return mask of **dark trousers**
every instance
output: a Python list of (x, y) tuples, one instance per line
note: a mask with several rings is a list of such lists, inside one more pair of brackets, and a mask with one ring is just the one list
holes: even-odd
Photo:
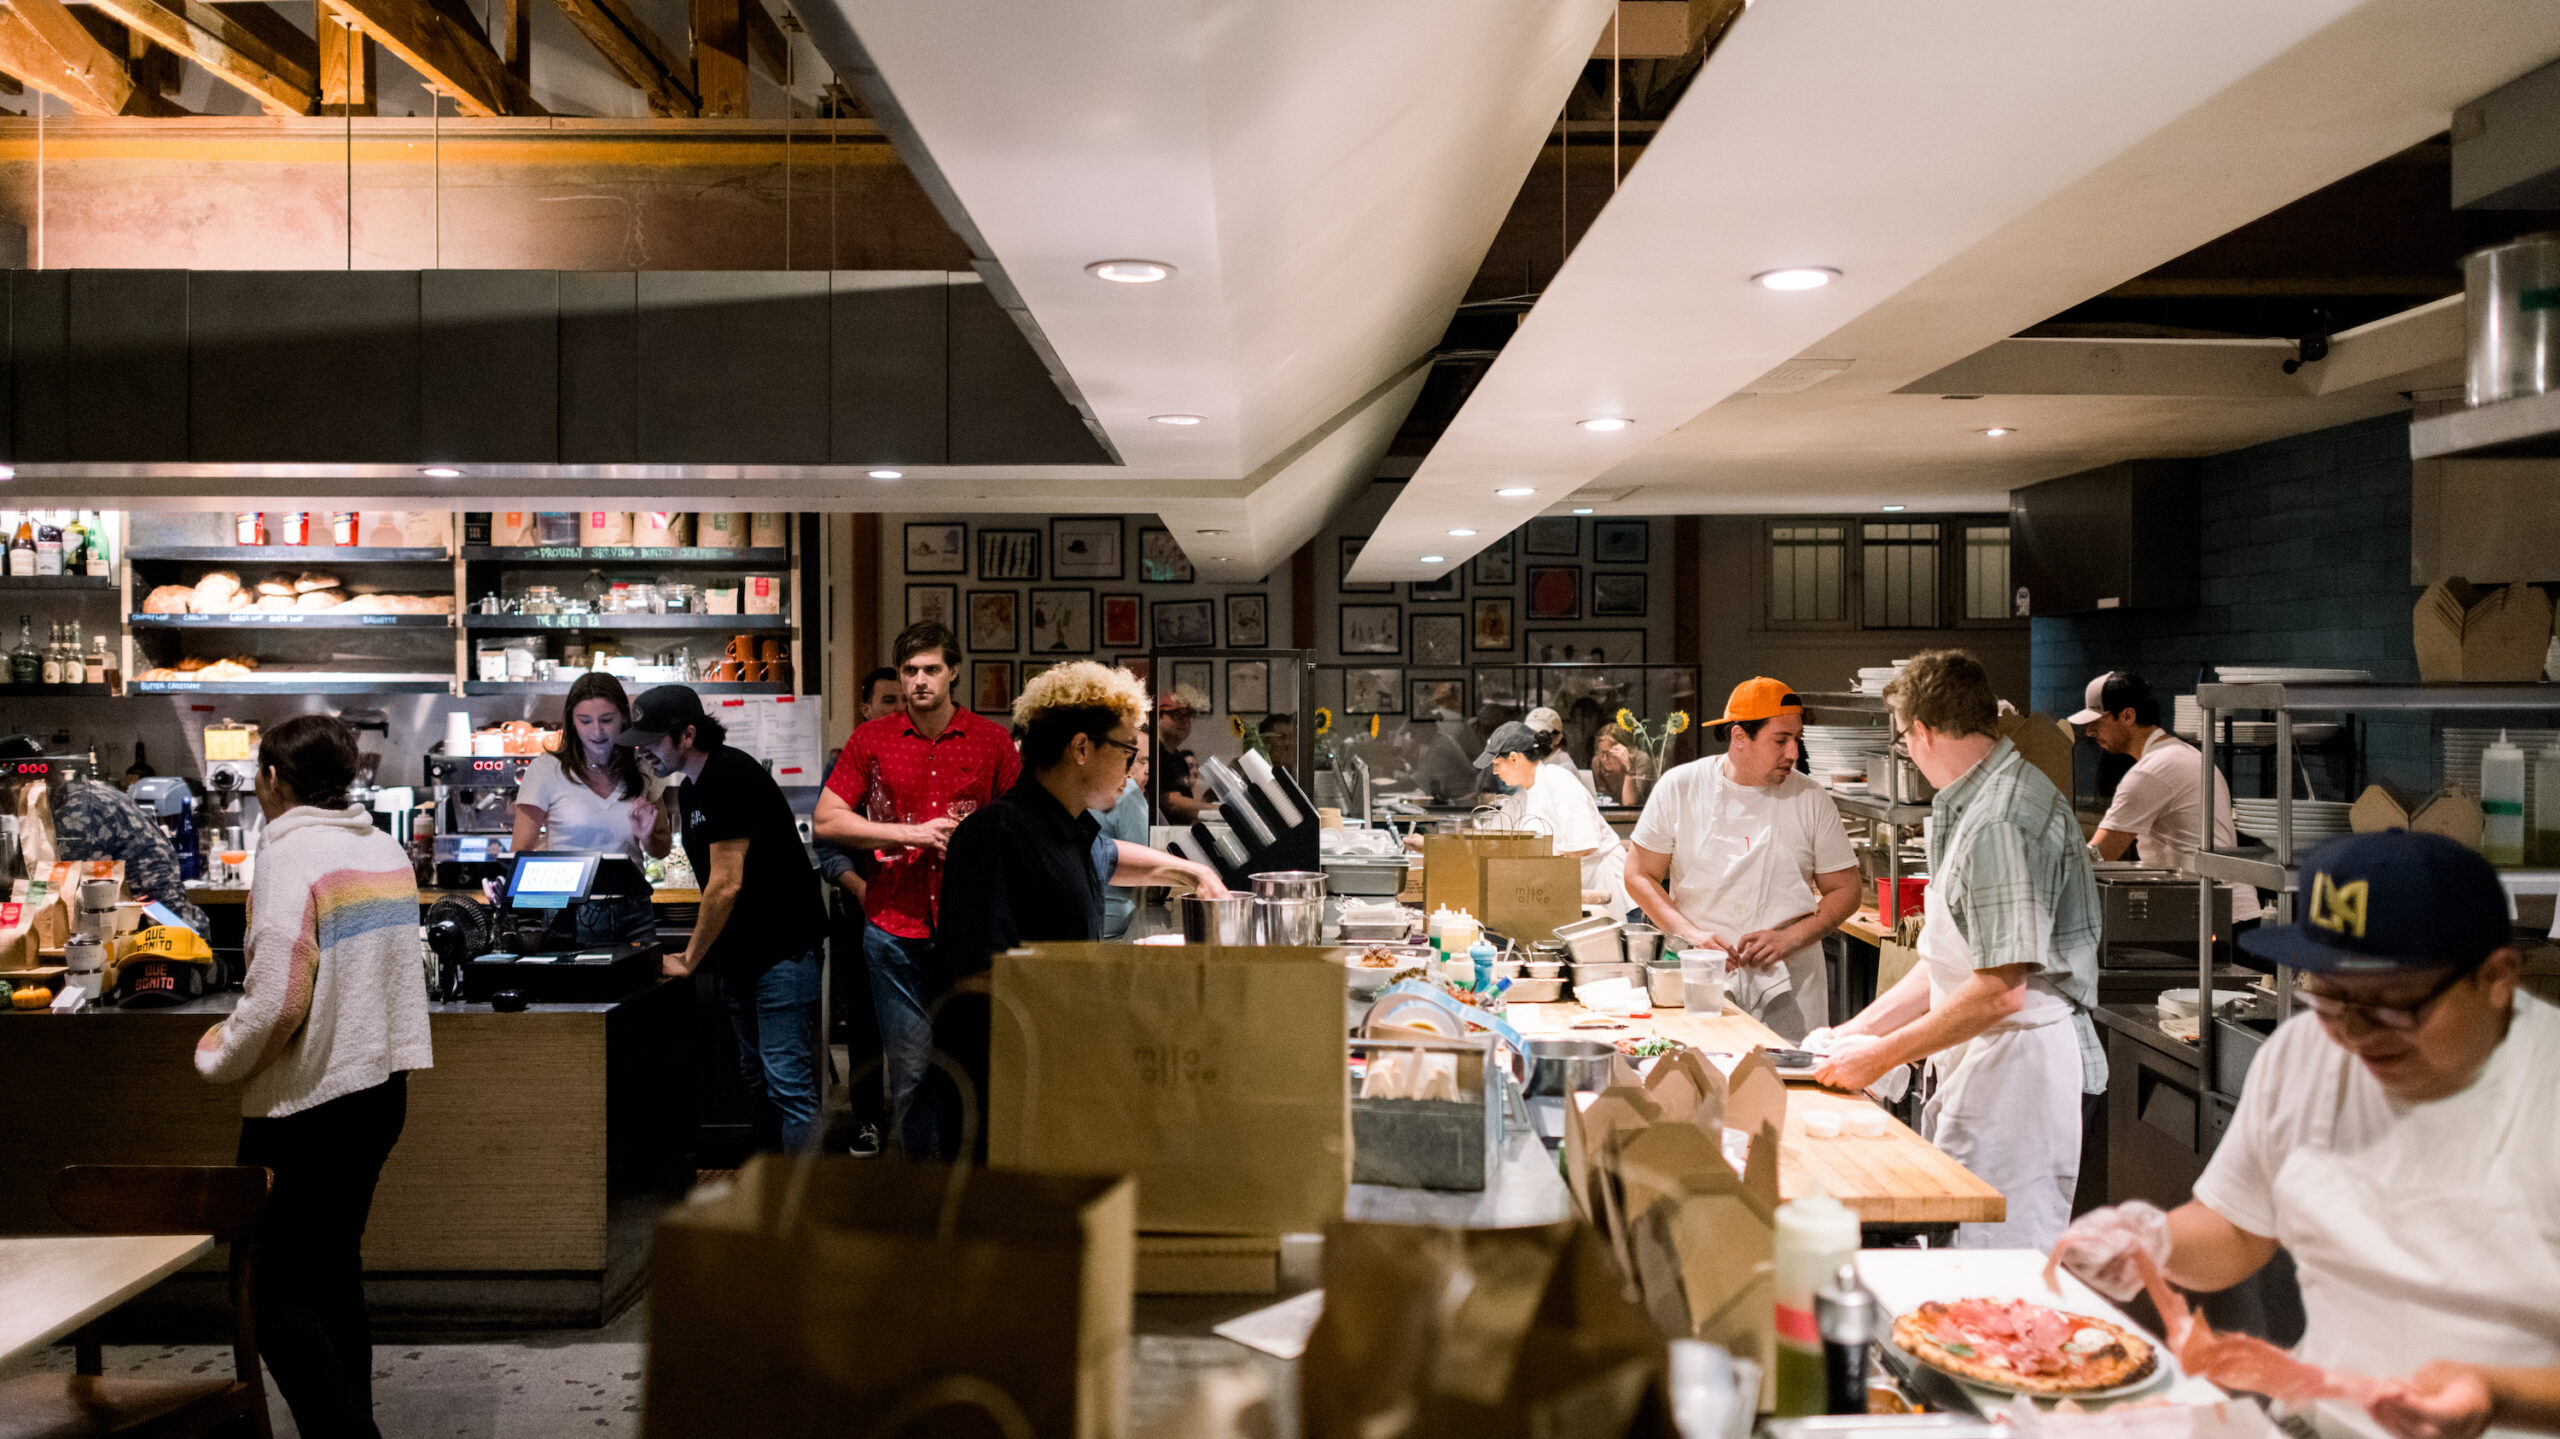
[(714, 970), (714, 985), (733, 1027), (749, 1106), (754, 1148), (767, 1152), (797, 1152), (809, 1147), (815, 1137), (820, 1093), (817, 1046), (820, 1034), (819, 996), (821, 975), (819, 951), (814, 948), (776, 961), (758, 974), (740, 976), (724, 965)]
[(371, 1411), (371, 1334), (362, 1281), (361, 1243), (378, 1177), (405, 1124), (406, 1075), (395, 1073), (386, 1082), (284, 1117), (243, 1119), (237, 1162), (267, 1168), (275, 1174), (269, 1207), (259, 1233), (255, 1295), (258, 1343), (278, 1390), (305, 1439), (379, 1439)]
[(932, 1065), (921, 1082), (908, 1129), (910, 1136), (923, 1129), (932, 1147), (928, 1149), (909, 1146), (910, 1157), (955, 1161), (966, 1146), (974, 1162), (983, 1165), (987, 1161), (990, 1087), (991, 1000), (985, 975), (946, 991), (935, 1003), (931, 1012)]

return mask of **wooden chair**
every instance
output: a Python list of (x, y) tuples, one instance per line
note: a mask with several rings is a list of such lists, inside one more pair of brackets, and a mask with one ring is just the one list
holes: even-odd
[(253, 1289), (257, 1228), (267, 1208), (272, 1172), (260, 1167), (132, 1166), (71, 1166), (57, 1171), (49, 1187), (49, 1201), (62, 1218), (85, 1232), (106, 1235), (203, 1234), (230, 1245), (229, 1279), (234, 1317), (234, 1376), (219, 1379), (151, 1380), (103, 1376), (102, 1350), (94, 1322), (75, 1334), (75, 1374), (34, 1374), (0, 1386), (0, 1439), (74, 1439), (79, 1436), (155, 1439), (231, 1434), (270, 1439), (271, 1430), (256, 1341)]

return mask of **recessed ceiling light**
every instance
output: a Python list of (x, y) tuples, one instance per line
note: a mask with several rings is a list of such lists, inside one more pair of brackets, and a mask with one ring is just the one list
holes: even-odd
[(1196, 414), (1158, 414), (1150, 417), (1154, 423), (1172, 426), (1195, 426), (1203, 423), (1203, 417)]
[(1907, 507), (1902, 504), (1886, 504), (1879, 507), (1886, 512), (1903, 512)]
[(1980, 430), (1979, 433), (1989, 438), (1998, 438), (2014, 433), (2013, 429), (2009, 427), (1995, 426)]
[(1799, 291), (1819, 288), (1842, 276), (1839, 270), (1827, 267), (1788, 267), (1761, 272), (1752, 277), (1755, 282), (1772, 291)]
[(1507, 498), (1520, 498), (1534, 495), (1536, 491), (1533, 487), (1516, 486), (1501, 488), (1495, 492), (1498, 497)]
[(1440, 563), (1444, 561), (1444, 556), (1433, 554), (1435, 555), (1424, 555), (1420, 557), (1420, 562), (1425, 563)]
[(421, 467), (420, 473), (430, 478), (448, 479), (460, 477), (463, 473), (462, 469), (446, 466)]
[(1088, 273), (1101, 280), (1126, 284), (1143, 284), (1159, 282), (1169, 278), (1175, 273), (1174, 267), (1167, 263), (1138, 259), (1115, 259), (1095, 262), (1084, 267)]
[(0, 464), (0, 480), (14, 478), (14, 466)]
[(1477, 530), (1470, 528), (1453, 528), (1446, 533), (1453, 537), (1471, 537), (1477, 534)]
[(1586, 418), (1579, 422), (1580, 427), (1593, 432), (1612, 432), (1624, 429), (1631, 425), (1632, 421), (1624, 417), (1612, 416)]
[(1214, 563), (1224, 563), (1229, 562), (1229, 557), (1221, 555), (1209, 556), (1210, 561)]
[(882, 468), (868, 471), (868, 478), (885, 481), (903, 479), (903, 472), (899, 470)]
[(1194, 532), (1201, 535), (1222, 536), (1228, 534), (1230, 530), (1223, 528), (1202, 528)]
[(1570, 512), (1575, 515), (1588, 515), (1594, 513), (1594, 508), (1589, 506), (1584, 506), (1580, 507), (1574, 507)]

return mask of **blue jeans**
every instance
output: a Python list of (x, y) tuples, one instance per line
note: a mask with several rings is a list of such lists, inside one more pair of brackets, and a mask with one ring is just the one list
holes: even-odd
[(921, 991), (932, 950), (931, 939), (912, 939), (890, 934), (875, 924), (865, 924), (863, 943), (883, 1052), (888, 1098), (893, 1120), (909, 1155), (933, 1155), (939, 1146), (934, 1112), (914, 1103), (927, 1071), (933, 1047), (932, 1023)]
[(749, 1096), (753, 1142), (758, 1150), (796, 1152), (808, 1147), (814, 1138), (819, 1104), (816, 1052), (821, 975), (818, 950), (808, 950), (781, 960), (753, 978), (739, 979), (723, 967), (715, 971), (714, 983), (737, 1038), (744, 1086)]

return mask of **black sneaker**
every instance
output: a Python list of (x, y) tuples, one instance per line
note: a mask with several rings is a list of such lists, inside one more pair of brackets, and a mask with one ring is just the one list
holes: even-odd
[(851, 1156), (861, 1158), (878, 1157), (883, 1147), (883, 1138), (880, 1125), (865, 1122), (856, 1128), (850, 1140), (847, 1151)]

